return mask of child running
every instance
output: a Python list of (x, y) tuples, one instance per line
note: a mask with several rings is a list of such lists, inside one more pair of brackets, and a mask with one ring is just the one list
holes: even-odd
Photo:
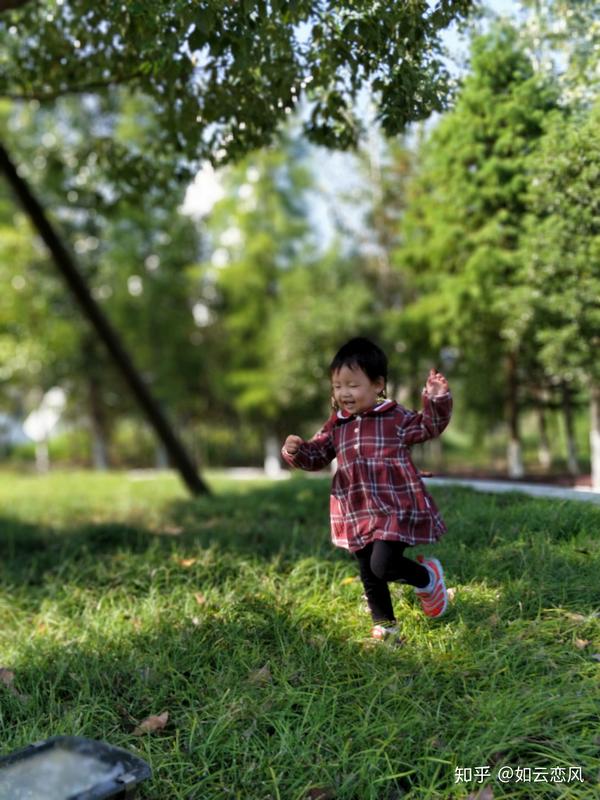
[(337, 458), (337, 470), (333, 479), (330, 500), (331, 537), (334, 544), (355, 554), (373, 623), (371, 638), (380, 640), (399, 633), (388, 584), (392, 580), (413, 585), (427, 617), (440, 617), (447, 609), (447, 595), (442, 568), (438, 559), (417, 556), (417, 562), (404, 556), (406, 547), (436, 542), (447, 530), (411, 459), (410, 446), (439, 436), (449, 423), (453, 401), (444, 375), (431, 369), (422, 394), (423, 412), (411, 411), (385, 397), (387, 374), (387, 357), (377, 345), (365, 338), (353, 338), (339, 350), (329, 368), (332, 385), (332, 416), (308, 442), (296, 435), (287, 436), (282, 451), (283, 458), (290, 466), (312, 471), (321, 469)]

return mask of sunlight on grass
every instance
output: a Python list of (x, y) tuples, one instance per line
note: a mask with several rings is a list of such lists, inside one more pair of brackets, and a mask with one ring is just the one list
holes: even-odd
[[(483, 784), (454, 782), (455, 768), (481, 765), (548, 768), (560, 765), (582, 767), (584, 781), (544, 783), (547, 798), (590, 798), (598, 794), (597, 694), (600, 665), (592, 656), (600, 651), (598, 509), (582, 504), (490, 495), (445, 487), (434, 492), (450, 528), (440, 544), (423, 550), (441, 558), (454, 596), (448, 614), (438, 621), (425, 619), (410, 587), (393, 586), (395, 607), (405, 644), (401, 647), (373, 646), (354, 559), (328, 543), (328, 481), (298, 477), (286, 482), (235, 482), (209, 475), (214, 496), (190, 498), (174, 475), (61, 473), (42, 478), (2, 475), (0, 534), (4, 556), (0, 566), (0, 664), (14, 672), (14, 686), (0, 686), (0, 739), (3, 753), (59, 732), (101, 738), (139, 753), (153, 766), (154, 778), (143, 790), (145, 798), (222, 798), (308, 800), (311, 788), (326, 787), (340, 800), (465, 798)], [(496, 797), (537, 798), (539, 785), (488, 779)], [(146, 716), (169, 711), (165, 730), (137, 738), (132, 731)]]

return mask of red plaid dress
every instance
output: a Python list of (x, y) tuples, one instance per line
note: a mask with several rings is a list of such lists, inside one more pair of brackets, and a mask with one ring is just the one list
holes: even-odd
[(337, 457), (337, 470), (333, 479), (330, 499), (331, 537), (334, 544), (352, 551), (361, 549), (374, 539), (402, 541), (412, 545), (436, 542), (446, 531), (446, 527), (411, 458), (410, 446), (439, 436), (449, 423), (452, 407), (450, 392), (432, 399), (423, 391), (423, 412), (410, 411), (393, 401), (385, 401), (359, 414), (336, 411), (310, 441), (302, 443), (294, 456), (282, 450), (283, 459), (291, 466), (311, 471), (322, 469)]

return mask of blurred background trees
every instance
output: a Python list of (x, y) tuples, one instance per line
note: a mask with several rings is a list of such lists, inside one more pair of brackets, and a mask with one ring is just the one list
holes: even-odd
[[(442, 443), (419, 454), (421, 466), (458, 471), (495, 471), (513, 475), (587, 471), (600, 460), (600, 324), (599, 207), (600, 143), (598, 136), (597, 65), (598, 11), (585, 1), (569, 14), (564, 3), (522, 3), (522, 23), (494, 22), (482, 35), (473, 30), (470, 62), (449, 110), (429, 99), (425, 118), (435, 107), (438, 116), (399, 135), (402, 112), (393, 123), (393, 99), (368, 122), (369, 104), (357, 100), (348, 130), (335, 125), (349, 109), (334, 88), (325, 104), (296, 104), (270, 144), (254, 150), (244, 129), (217, 134), (228, 145), (215, 161), (222, 198), (200, 216), (182, 211), (193, 163), (184, 147), (177, 162), (184, 177), (172, 182), (164, 168), (184, 118), (167, 125), (155, 107), (189, 114), (158, 96), (152, 75), (140, 78), (147, 91), (136, 95), (123, 86), (108, 93), (59, 98), (50, 109), (38, 100), (2, 100), (1, 128), (20, 153), (23, 173), (36, 187), (74, 247), (96, 299), (126, 340), (155, 394), (170, 411), (181, 436), (204, 464), (259, 465), (289, 431), (310, 436), (329, 412), (328, 363), (343, 340), (359, 333), (376, 339), (391, 357), (388, 394), (414, 407), (430, 365), (446, 371), (456, 398), (455, 418)], [(45, 262), (46, 256), (2, 185), (0, 189), (0, 402), (3, 413), (21, 421), (51, 386), (61, 385), (69, 396), (65, 430), (50, 448), (56, 459), (99, 467), (165, 464), (165, 458), (114, 371)], [(331, 163), (321, 143), (341, 144), (353, 125), (369, 129), (356, 150)], [(322, 30), (316, 29), (310, 47), (320, 46), (321, 69), (339, 75), (334, 47), (328, 63)], [(329, 210), (319, 198), (324, 181), (335, 206)], [(4, 454), (18, 459), (27, 449), (13, 444)], [(374, 92), (390, 91), (373, 77)]]

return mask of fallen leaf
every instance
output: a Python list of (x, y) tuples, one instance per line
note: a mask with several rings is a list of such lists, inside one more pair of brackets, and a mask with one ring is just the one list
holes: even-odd
[(583, 650), (584, 649), (591, 643), (591, 640), (583, 639), (576, 638), (574, 642), (576, 648)]
[(134, 729), (133, 734), (139, 736), (148, 733), (152, 733), (163, 729), (167, 724), (169, 717), (168, 710), (159, 715), (150, 715), (145, 719)]
[(451, 588), (447, 588), (447, 596), (449, 601), (453, 601), (456, 595), (457, 591), (458, 590), (454, 587), (449, 587)]
[(176, 525), (166, 525), (160, 529), (160, 533), (161, 532), (168, 535), (180, 535), (183, 531), (183, 527)]
[(571, 620), (574, 621), (579, 622), (587, 620), (585, 619), (587, 618), (583, 615), (578, 613), (569, 612), (565, 612), (565, 616)]
[(488, 786), (486, 786), (481, 789), (475, 792), (471, 793), (467, 796), (466, 800), (494, 800), (494, 796), (492, 788)]
[(192, 566), (196, 563), (197, 559), (195, 558), (183, 558), (178, 560), (178, 563), (182, 566), (186, 568), (188, 568)]
[(196, 599), (197, 604), (202, 605), (206, 603), (206, 597), (204, 594), (200, 593), (195, 593), (194, 595), (195, 601)]
[(7, 668), (2, 667), (0, 670), (0, 684), (4, 685), (11, 694), (22, 702), (27, 702), (30, 696), (19, 693), (13, 685), (15, 676), (13, 671)]
[(436, 736), (429, 740), (429, 742), (431, 747), (435, 749), (443, 749), (446, 745), (445, 741), (439, 737)]
[(354, 576), (350, 577), (347, 577), (343, 579), (340, 583), (341, 586), (349, 585), (356, 582), (358, 580), (359, 580), (358, 576)]
[(8, 688), (11, 688), (14, 681), (14, 672), (7, 668), (0, 667), (0, 683), (1, 683)]
[(249, 681), (255, 685), (265, 685), (272, 682), (272, 674), (269, 665), (265, 664), (264, 666), (257, 670), (250, 673), (249, 677)]
[(315, 787), (308, 790), (307, 794), (305, 796), (304, 800), (335, 800), (335, 793), (333, 789), (329, 787)]

